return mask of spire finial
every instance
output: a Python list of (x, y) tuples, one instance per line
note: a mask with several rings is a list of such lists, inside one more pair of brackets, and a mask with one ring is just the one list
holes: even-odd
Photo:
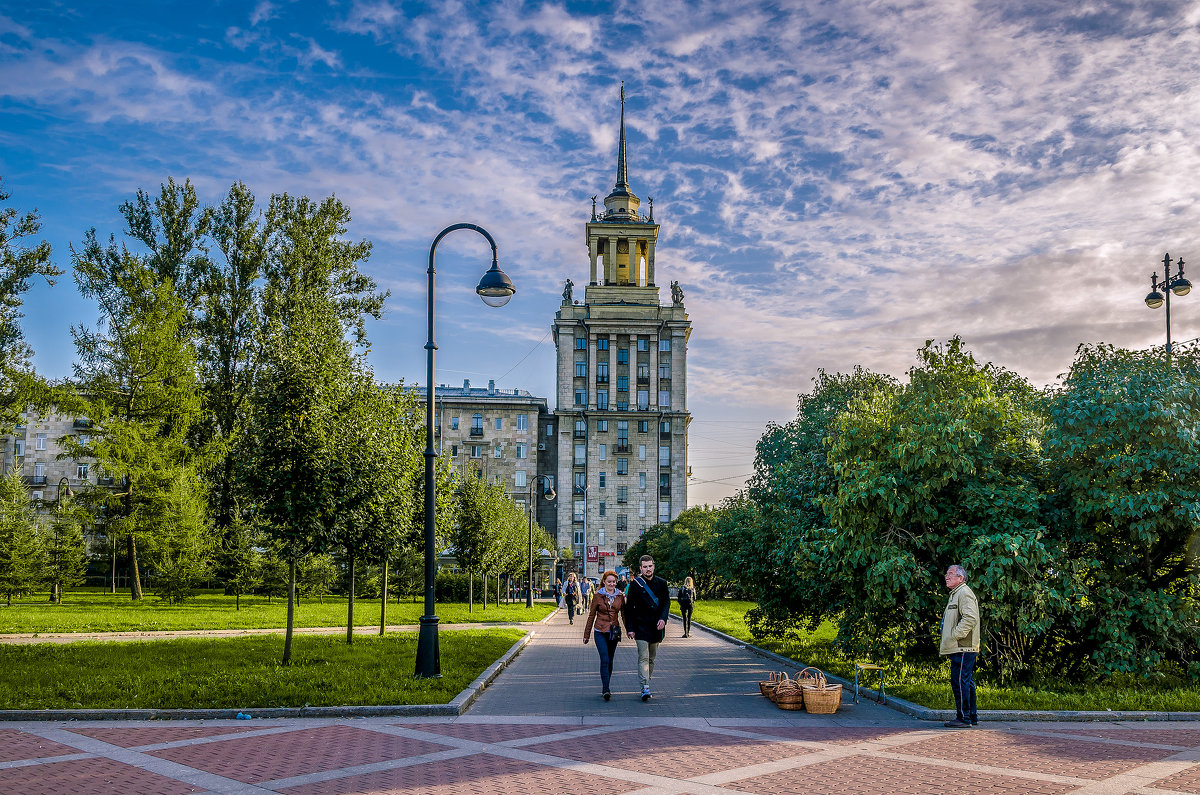
[(625, 102), (625, 93), (624, 84), (622, 80), (620, 91), (621, 109), (620, 125), (619, 148), (617, 169), (616, 188), (628, 190), (628, 177), (626, 153), (626, 142), (624, 108)]

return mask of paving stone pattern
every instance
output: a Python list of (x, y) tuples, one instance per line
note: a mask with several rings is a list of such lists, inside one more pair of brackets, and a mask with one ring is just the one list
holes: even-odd
[(519, 795), (593, 792), (652, 795), (740, 793), (838, 795), (877, 793), (1087, 795), (1200, 793), (1200, 729), (1189, 723), (1137, 723), (1053, 724), (988, 722), (985, 728), (954, 731), (906, 717), (873, 704), (844, 704), (835, 716), (778, 711), (757, 693), (756, 682), (769, 667), (763, 660), (700, 632), (685, 641), (674, 636), (661, 648), (652, 702), (638, 700), (631, 644), (621, 644), (613, 702), (600, 701), (594, 649), (581, 643), (582, 623), (570, 627), (562, 619), (540, 634), (465, 715), (457, 718), (397, 718), (187, 721), (32, 722), (8, 724), (0, 730), (0, 793), (22, 795), (107, 793), (169, 795), (176, 793), (420, 793), (424, 795)]

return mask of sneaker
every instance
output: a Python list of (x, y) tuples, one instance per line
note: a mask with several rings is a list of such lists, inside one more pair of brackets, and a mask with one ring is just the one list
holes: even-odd
[(643, 702), (647, 702), (651, 699), (651, 695), (649, 687), (642, 688), (641, 699)]
[(945, 728), (952, 728), (956, 729), (963, 728), (970, 728), (971, 724), (967, 722), (958, 720), (957, 719), (952, 721), (948, 721), (943, 724)]
[(604, 691), (602, 695), (604, 700), (607, 702), (611, 699), (611, 693), (608, 691)]

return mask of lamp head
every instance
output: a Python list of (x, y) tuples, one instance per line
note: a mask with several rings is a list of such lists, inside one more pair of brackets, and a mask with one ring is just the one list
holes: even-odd
[(1174, 294), (1178, 296), (1183, 296), (1188, 294), (1192, 286), (1189, 280), (1179, 276), (1171, 285), (1171, 289)]
[(557, 494), (552, 486), (547, 488), (543, 495), (544, 499), (551, 501), (555, 501)]
[(1146, 296), (1145, 302), (1148, 307), (1152, 309), (1158, 309), (1164, 302), (1164, 298), (1163, 294), (1155, 290)]
[(498, 264), (494, 258), (491, 268), (485, 273), (476, 289), (477, 293), (488, 307), (501, 307), (507, 304), (516, 291), (514, 285), (504, 272), (499, 269)]

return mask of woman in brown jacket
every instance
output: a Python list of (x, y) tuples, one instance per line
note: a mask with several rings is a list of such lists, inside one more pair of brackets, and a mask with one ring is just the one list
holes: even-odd
[(615, 571), (607, 570), (601, 577), (602, 585), (596, 589), (591, 601), (583, 641), (586, 645), (594, 634), (596, 645), (600, 660), (600, 674), (602, 685), (602, 696), (606, 702), (611, 699), (610, 684), (614, 655), (621, 636), (620, 615), (626, 598), (617, 587), (617, 576)]

